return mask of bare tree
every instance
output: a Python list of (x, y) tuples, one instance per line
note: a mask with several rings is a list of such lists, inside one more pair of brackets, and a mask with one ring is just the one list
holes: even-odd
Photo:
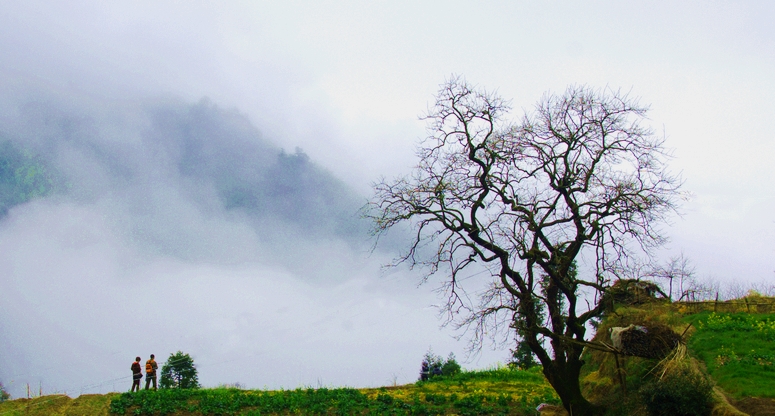
[[(572, 415), (600, 415), (600, 409), (582, 397), (579, 380), (587, 322), (604, 311), (598, 299), (615, 277), (609, 271), (625, 267), (630, 257), (639, 255), (663, 243), (664, 238), (655, 226), (674, 210), (681, 182), (666, 171), (663, 140), (641, 124), (647, 110), (623, 93), (571, 86), (562, 96), (548, 95), (518, 124), (503, 120), (510, 106), (498, 96), (472, 87), (459, 77), (444, 83), (428, 116), (430, 134), (418, 150), (419, 164), (411, 176), (376, 183), (369, 213), (378, 234), (406, 221), (415, 228), (411, 245), (395, 262), (427, 267), (426, 278), (441, 274), (447, 294), (446, 310), (457, 317), (456, 324), (473, 331), (473, 343), (498, 330), (516, 331), (542, 363), (544, 374)], [(492, 273), (476, 275), (489, 281), (489, 288), (472, 305), (462, 293), (463, 271), (475, 264), (482, 264)], [(586, 261), (590, 270), (575, 272), (576, 259)]]
[(700, 293), (704, 291), (705, 287), (698, 282), (695, 274), (695, 267), (683, 252), (678, 256), (671, 257), (665, 264), (657, 265), (645, 275), (659, 281), (666, 281), (668, 285), (668, 298), (673, 301), (673, 290), (675, 284), (678, 292), (678, 301), (687, 300), (696, 300)]
[(761, 282), (751, 284), (751, 290), (755, 291), (761, 295), (769, 297), (775, 297), (775, 286), (772, 282), (764, 281), (759, 281)]

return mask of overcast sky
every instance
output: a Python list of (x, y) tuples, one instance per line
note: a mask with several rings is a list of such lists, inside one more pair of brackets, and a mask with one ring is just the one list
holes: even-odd
[[(374, 386), (415, 381), (423, 353), (430, 347), (443, 356), (454, 351), (463, 360), (466, 343), (436, 317), (434, 282), (418, 287), (418, 275), (402, 270), (385, 275), (379, 268), (395, 253), (390, 246), (371, 254), (355, 211), (369, 195), (373, 180), (408, 173), (415, 163), (414, 150), (425, 133), (422, 116), (441, 83), (455, 73), (512, 101), (516, 120), (548, 91), (561, 92), (571, 83), (626, 90), (651, 106), (650, 122), (674, 152), (671, 169), (681, 173), (691, 197), (664, 231), (673, 239), (659, 255), (665, 258), (683, 252), (696, 265), (698, 276), (729, 282), (772, 282), (775, 277), (775, 163), (771, 122), (775, 109), (775, 4), (764, 2), (449, 2), (66, 2), (0, 1), (0, 139), (38, 154), (67, 184), (55, 193), (11, 208), (0, 221), (0, 379), (15, 397), (25, 394), (27, 383), (48, 393), (78, 394), (128, 390), (133, 357), (155, 353), (160, 362), (179, 349), (194, 356), (204, 386), (238, 382), (249, 387)], [(486, 350), (463, 367), (476, 368), (506, 361), (508, 350)]]

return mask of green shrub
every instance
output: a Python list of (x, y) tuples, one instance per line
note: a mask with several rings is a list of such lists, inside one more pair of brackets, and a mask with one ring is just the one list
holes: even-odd
[(655, 416), (703, 416), (710, 415), (713, 403), (712, 392), (713, 385), (709, 378), (699, 372), (693, 371), (688, 367), (684, 366), (676, 369), (660, 380), (645, 384), (640, 391), (650, 415)]
[(195, 389), (199, 388), (198, 375), (197, 370), (192, 359), (189, 354), (184, 354), (181, 350), (176, 353), (171, 355), (162, 367), (160, 383), (160, 388), (165, 389)]
[(490, 413), (489, 409), (485, 409), (483, 406), (483, 401), (486, 399), (480, 395), (475, 394), (471, 395), (467, 395), (453, 403), (454, 408), (458, 411), (463, 415), (479, 415), (487, 413)]
[(453, 376), (461, 372), (461, 366), (456, 361), (454, 354), (451, 352), (446, 360), (435, 354), (430, 349), (424, 356), (421, 364), (420, 381), (425, 381), (438, 376)]
[(559, 400), (538, 369), (527, 371), (514, 371), (503, 368), (462, 372), (458, 375), (433, 377), (432, 382), (378, 389), (327, 388), (268, 391), (219, 388), (142, 390), (138, 392), (110, 396), (110, 415), (159, 416), (182, 415), (243, 416), (290, 415), (363, 415), (424, 416), (456, 414), (462, 416), (495, 415), (534, 415), (537, 404), (544, 403), (559, 404)]
[(461, 371), (461, 367), (456, 361), (454, 354), (450, 353), (447, 359), (444, 363), (441, 368), (442, 375), (447, 376), (453, 376), (459, 374)]

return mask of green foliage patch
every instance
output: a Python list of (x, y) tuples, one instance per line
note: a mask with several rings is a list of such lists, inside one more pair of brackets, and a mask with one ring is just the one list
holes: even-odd
[(538, 371), (529, 372), (504, 369), (493, 369), (484, 371), (464, 372), (454, 376), (438, 376), (429, 381), (398, 387), (373, 389), (329, 388), (267, 391), (228, 389), (171, 389), (122, 394), (112, 399), (110, 413), (122, 415), (164, 415), (181, 414), (204, 415), (245, 415), (249, 416), (302, 414), (321, 415), (452, 415), (533, 415), (535, 407), (542, 402), (558, 403), (556, 396)]
[(192, 359), (189, 354), (184, 354), (182, 350), (170, 355), (162, 367), (160, 385), (161, 389), (194, 389), (199, 388), (198, 375), (197, 370)]
[(464, 383), (487, 382), (507, 382), (533, 384), (545, 384), (545, 379), (540, 366), (525, 370), (519, 370), (506, 367), (485, 369), (473, 371), (465, 371), (451, 376), (437, 376), (425, 383), (418, 383), (419, 386), (428, 385), (457, 384)]
[(651, 416), (705, 416), (710, 415), (713, 407), (713, 398), (712, 394), (713, 384), (702, 372), (693, 371), (687, 365), (667, 375), (663, 379), (654, 381), (643, 386), (640, 393)]
[(456, 360), (454, 354), (450, 353), (446, 360), (443, 359), (429, 350), (424, 356), (421, 364), (420, 381), (426, 381), (432, 378), (440, 376), (453, 376), (461, 372), (461, 367)]
[(0, 384), (0, 403), (1, 403), (9, 399), (10, 399), (11, 396), (10, 395), (6, 390), (1, 381)]
[(759, 314), (737, 313), (732, 314), (704, 312), (687, 318), (695, 325), (696, 331), (689, 340), (688, 346), (691, 353), (706, 364), (709, 373), (720, 387), (737, 398), (748, 397), (764, 397), (775, 398), (775, 350), (772, 345), (775, 340), (775, 314)]
[(4, 214), (9, 209), (16, 205), (26, 202), (34, 198), (48, 195), (55, 188), (56, 176), (53, 172), (40, 157), (24, 149), (20, 149), (8, 141), (0, 141), (0, 215)]

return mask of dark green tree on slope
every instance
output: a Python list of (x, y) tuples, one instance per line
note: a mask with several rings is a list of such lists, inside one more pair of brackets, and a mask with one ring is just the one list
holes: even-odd
[(56, 176), (46, 165), (43, 159), (28, 150), (18, 148), (9, 141), (0, 141), (0, 217), (6, 214), (10, 208), (36, 198), (48, 195), (55, 188)]
[(170, 356), (164, 364), (162, 368), (160, 383), (160, 388), (167, 389), (175, 388), (182, 389), (195, 389), (200, 387), (198, 380), (198, 374), (192, 358), (188, 354), (178, 351)]
[(2, 382), (0, 382), (0, 402), (3, 402), (10, 399), (10, 394), (6, 391), (4, 386)]

